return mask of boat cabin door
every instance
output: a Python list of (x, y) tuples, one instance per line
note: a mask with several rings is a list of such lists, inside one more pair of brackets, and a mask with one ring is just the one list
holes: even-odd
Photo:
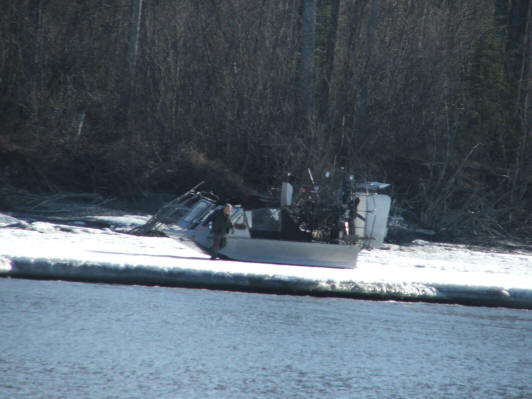
[(232, 210), (231, 219), (233, 225), (233, 229), (229, 234), (228, 238), (234, 237), (237, 238), (250, 238), (249, 224), (247, 222), (245, 213), (242, 207), (238, 206), (234, 206)]
[[(199, 224), (194, 229), (192, 238), (197, 242), (204, 247), (209, 248), (212, 244), (213, 237), (212, 232), (212, 220), (217, 211), (221, 211), (222, 206), (217, 206), (206, 213)], [(229, 241), (232, 237), (237, 238), (250, 238), (249, 230), (244, 211), (241, 207), (237, 206), (232, 208), (231, 219), (234, 228), (229, 232), (228, 237)]]

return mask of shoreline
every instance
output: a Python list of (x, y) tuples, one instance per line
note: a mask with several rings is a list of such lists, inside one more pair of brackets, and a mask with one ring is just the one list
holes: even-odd
[(422, 302), (532, 309), (532, 253), (506, 253), (470, 249), (463, 245), (430, 242), (418, 240), (408, 245), (388, 244), (385, 248), (361, 252), (355, 269), (341, 269), (252, 263), (223, 260), (212, 261), (191, 243), (162, 237), (148, 237), (123, 234), (132, 226), (140, 224), (149, 216), (135, 215), (119, 216), (94, 216), (82, 218), (87, 224), (78, 220), (78, 224), (66, 224), (27, 220), (18, 224), (4, 225), (0, 230), (0, 276), (10, 278), (22, 278), (128, 284), (172, 286), (280, 294), (394, 301)]

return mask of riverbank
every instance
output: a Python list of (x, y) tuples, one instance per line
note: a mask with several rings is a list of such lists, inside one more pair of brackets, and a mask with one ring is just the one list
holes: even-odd
[(186, 239), (180, 241), (161, 237), (138, 237), (124, 233), (130, 229), (145, 222), (150, 215), (110, 212), (103, 215), (96, 212), (77, 217), (57, 215), (54, 220), (4, 215), (0, 220), (0, 276), (17, 278), (56, 279), (97, 282), (192, 287), (284, 294), (331, 296), (365, 299), (454, 303), (466, 305), (497, 306), (532, 309), (532, 253), (521, 251), (511, 253), (474, 249), (463, 245), (436, 243), (418, 240), (409, 245), (387, 244), (384, 249), (361, 252), (356, 268), (351, 270), (311, 267), (263, 264), (220, 260), (213, 261)]

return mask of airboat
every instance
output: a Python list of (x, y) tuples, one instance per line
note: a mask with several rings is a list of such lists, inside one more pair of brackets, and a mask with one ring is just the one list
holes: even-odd
[(353, 176), (338, 172), (335, 176), (327, 172), (321, 182), (316, 183), (309, 170), (311, 184), (303, 185), (296, 190), (288, 177), (273, 196), (252, 195), (234, 200), (223, 200), (213, 193), (198, 191), (200, 183), (163, 207), (144, 224), (133, 229), (132, 233), (144, 235), (162, 235), (180, 240), (187, 238), (205, 251), (212, 245), (212, 220), (227, 201), (233, 204), (231, 218), (233, 227), (227, 237), (226, 244), (219, 252), (220, 256), (228, 259), (251, 262), (354, 269), (360, 250), (377, 248), (382, 245), (387, 232), (387, 222), (392, 198), (380, 192), (390, 184), (374, 182), (356, 184)]

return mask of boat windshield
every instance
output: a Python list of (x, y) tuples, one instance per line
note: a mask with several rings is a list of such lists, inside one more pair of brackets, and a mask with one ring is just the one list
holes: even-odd
[(186, 223), (189, 223), (200, 218), (213, 204), (210, 202), (203, 199), (201, 199), (194, 205), (190, 211), (183, 219)]
[(246, 217), (250, 228), (256, 231), (281, 232), (281, 224), (280, 209), (276, 208), (261, 208), (247, 211), (246, 212)]

